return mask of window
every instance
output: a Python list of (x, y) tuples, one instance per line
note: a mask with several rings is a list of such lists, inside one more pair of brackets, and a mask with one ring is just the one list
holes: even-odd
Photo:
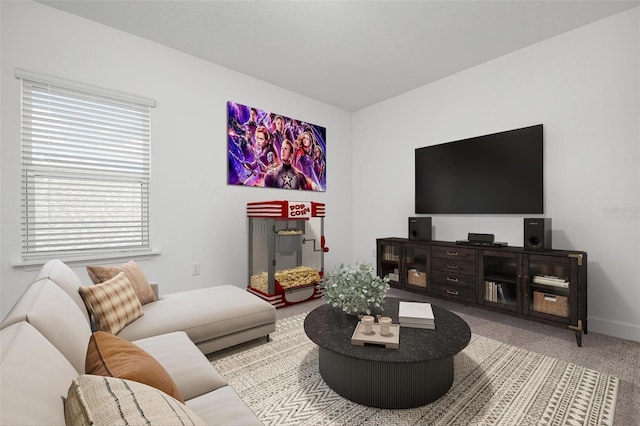
[(153, 101), (42, 76), (19, 70), (15, 73), (22, 83), (21, 141), (22, 145), (22, 259), (42, 257), (64, 257), (130, 250), (150, 250), (150, 107), (156, 106)]

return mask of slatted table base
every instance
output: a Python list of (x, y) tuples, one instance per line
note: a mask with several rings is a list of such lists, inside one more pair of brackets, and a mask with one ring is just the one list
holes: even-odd
[(319, 347), (319, 366), (320, 374), (329, 387), (342, 396), (354, 402), (373, 407), (388, 409), (401, 409), (418, 407), (430, 403), (445, 394), (450, 388), (453, 382), (454, 374), (454, 367), (453, 356), (411, 363), (380, 362), (355, 358), (339, 354), (321, 347)]

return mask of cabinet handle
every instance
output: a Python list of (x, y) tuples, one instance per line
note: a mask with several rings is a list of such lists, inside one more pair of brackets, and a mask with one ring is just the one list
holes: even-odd
[(455, 296), (459, 295), (459, 292), (457, 291), (452, 291), (447, 289), (446, 292), (451, 295), (455, 295)]
[(458, 278), (454, 278), (446, 277), (446, 280), (452, 282), (458, 282), (459, 280)]
[(453, 252), (447, 251), (446, 254), (452, 256), (457, 256), (460, 254), (457, 252)]
[(447, 266), (446, 264), (447, 268), (454, 269), (458, 269), (459, 267), (458, 265), (452, 264), (447, 264)]

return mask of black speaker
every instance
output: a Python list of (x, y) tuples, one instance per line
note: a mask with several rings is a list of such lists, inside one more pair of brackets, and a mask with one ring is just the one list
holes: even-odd
[(410, 240), (421, 241), (428, 241), (432, 239), (432, 217), (408, 217), (408, 231)]
[(537, 251), (548, 250), (552, 248), (551, 233), (551, 218), (524, 218), (524, 248), (527, 250), (532, 250)]

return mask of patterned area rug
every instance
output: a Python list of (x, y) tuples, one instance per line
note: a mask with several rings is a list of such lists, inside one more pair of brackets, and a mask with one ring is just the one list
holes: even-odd
[(255, 341), (209, 355), (213, 366), (222, 374), (265, 425), (537, 425), (609, 425), (613, 423), (618, 385), (618, 379), (595, 371), (479, 336), (473, 335), (467, 348), (455, 357), (455, 377), (451, 390), (437, 401), (415, 409), (387, 410), (368, 407), (349, 401), (329, 389), (318, 372), (318, 347), (306, 337), (303, 328), (305, 313), (279, 321), (271, 342)]

